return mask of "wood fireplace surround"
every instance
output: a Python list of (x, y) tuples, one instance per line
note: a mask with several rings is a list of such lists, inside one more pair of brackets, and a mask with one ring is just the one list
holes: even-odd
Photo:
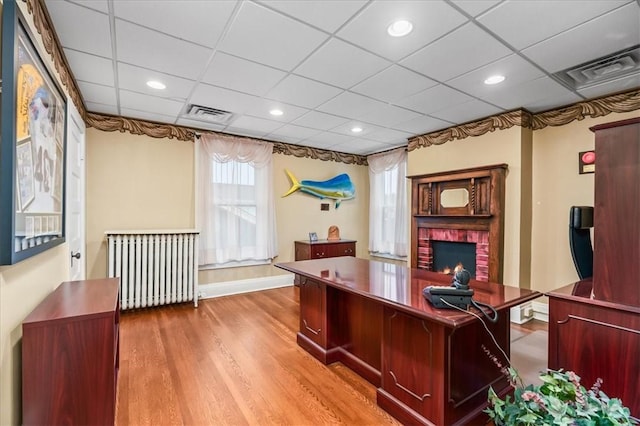
[(505, 190), (506, 164), (495, 165), (413, 176), (408, 177), (412, 180), (412, 222), (411, 229), (412, 265), (418, 268), (431, 270), (433, 263), (432, 241), (470, 242), (476, 244), (476, 280), (502, 283), (503, 277), (504, 204)]

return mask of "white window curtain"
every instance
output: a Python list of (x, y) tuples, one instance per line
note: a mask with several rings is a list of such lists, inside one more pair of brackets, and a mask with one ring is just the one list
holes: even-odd
[(403, 148), (385, 153), (372, 155), (368, 157), (370, 184), (370, 216), (369, 251), (374, 254), (381, 254), (402, 257), (407, 257), (408, 223), (407, 216), (408, 212), (406, 175), (407, 161), (407, 151)]
[(272, 156), (273, 145), (268, 143), (218, 135), (202, 135), (196, 143), (198, 152), (198, 186), (197, 215), (200, 232), (200, 244), (199, 261), (201, 266), (216, 267), (267, 261), (277, 256), (277, 245), (275, 207), (273, 189)]

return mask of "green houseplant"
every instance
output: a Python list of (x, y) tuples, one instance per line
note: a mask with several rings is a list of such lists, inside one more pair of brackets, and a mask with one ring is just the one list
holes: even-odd
[(559, 371), (549, 370), (539, 375), (542, 385), (536, 386), (530, 384), (525, 387), (516, 370), (508, 366), (503, 366), (485, 347), (485, 351), (508, 378), (514, 390), (513, 396), (508, 395), (502, 400), (491, 387), (488, 394), (489, 406), (485, 411), (496, 425), (574, 425), (581, 426), (620, 425), (632, 425), (637, 424), (630, 415), (629, 409), (623, 406), (618, 398), (610, 398), (599, 389), (603, 381), (599, 379), (588, 391), (580, 383), (580, 377), (571, 371)]

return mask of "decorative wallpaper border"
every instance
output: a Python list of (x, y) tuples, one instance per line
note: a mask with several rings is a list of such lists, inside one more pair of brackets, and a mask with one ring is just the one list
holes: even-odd
[(498, 129), (503, 130), (516, 125), (534, 130), (539, 130), (549, 126), (562, 126), (576, 120), (581, 120), (587, 117), (593, 118), (607, 115), (611, 113), (620, 113), (629, 112), (640, 109), (640, 89), (637, 88), (627, 92), (581, 102), (565, 107), (536, 114), (532, 114), (524, 110), (518, 110), (486, 118), (481, 120), (418, 136), (409, 139), (408, 151), (433, 145), (440, 145), (447, 142), (472, 136), (480, 136)]
[[(482, 135), (497, 130), (502, 130), (517, 126), (538, 130), (550, 126), (560, 126), (589, 117), (599, 117), (614, 113), (623, 113), (640, 109), (640, 87), (630, 91), (582, 102), (555, 110), (534, 114), (522, 109), (493, 116), (473, 122), (410, 138), (408, 142), (408, 151), (433, 145), (440, 145), (453, 140)], [(179, 126), (87, 112), (79, 89), (57, 38), (43, 0), (22, 0), (27, 6), (28, 12), (32, 15), (36, 30), (41, 35), (44, 48), (51, 58), (62, 82), (81, 115), (85, 119), (87, 126), (106, 131), (117, 131), (159, 138), (167, 138), (193, 142), (195, 136), (202, 131)], [(342, 153), (315, 148), (268, 141), (274, 143), (274, 153), (358, 165), (367, 165), (366, 156)]]

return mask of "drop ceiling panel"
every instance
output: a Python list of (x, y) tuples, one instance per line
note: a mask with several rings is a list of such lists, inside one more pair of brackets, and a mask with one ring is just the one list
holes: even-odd
[(497, 114), (504, 112), (504, 110), (476, 99), (471, 100), (471, 101), (461, 104), (454, 105), (448, 108), (431, 113), (430, 115), (442, 120), (444, 120), (458, 124), (466, 123), (475, 119), (480, 116), (485, 117)]
[(183, 2), (169, 1), (128, 0), (113, 2), (115, 16), (184, 40), (200, 44), (209, 47), (214, 47), (221, 35), (238, 2), (222, 0), (210, 1), (192, 1), (186, 8)]
[(498, 4), (502, 0), (452, 0), (452, 3), (464, 10), (465, 12), (474, 17), (480, 15), (481, 13)]
[[(513, 54), (451, 80), (448, 81), (447, 84), (461, 91), (481, 99), (486, 96), (497, 93), (507, 92), (518, 85), (541, 77), (545, 75), (542, 71), (535, 67), (528, 61), (515, 54)], [(506, 76), (504, 82), (494, 85), (487, 85), (483, 83), (485, 79), (494, 75), (499, 75)]]
[(392, 66), (374, 75), (351, 89), (352, 91), (377, 99), (387, 102), (392, 102), (409, 96), (436, 85), (436, 82), (419, 74), (397, 65)]
[(73, 25), (60, 25), (56, 27), (56, 32), (63, 47), (100, 56), (107, 58), (112, 58), (111, 37), (109, 20), (109, 16), (91, 9), (72, 3), (65, 1), (56, 1), (50, 0), (46, 2), (48, 12), (54, 21), (71, 21)]
[(329, 130), (338, 126), (348, 121), (346, 118), (324, 113), (317, 111), (311, 111), (292, 122), (292, 123), (300, 126), (323, 130)]
[[(122, 63), (118, 63), (118, 79), (120, 88), (131, 91), (145, 93), (152, 96), (157, 96), (165, 98), (172, 98), (175, 100), (185, 101), (196, 83), (194, 81), (177, 77), (152, 70)], [(148, 80), (153, 80), (161, 82), (167, 86), (165, 90), (161, 90), (153, 89), (146, 85)]]
[(387, 144), (406, 144), (408, 139), (413, 136), (413, 133), (404, 132), (396, 130), (390, 129), (381, 129), (367, 134), (367, 139)]
[(285, 137), (291, 142), (300, 142), (300, 141), (311, 137), (320, 133), (320, 130), (303, 127), (290, 124), (288, 124), (279, 128), (274, 132), (269, 135), (279, 140), (279, 137)]
[(492, 103), (499, 105), (506, 109), (513, 109), (522, 107), (532, 112), (537, 112), (549, 109), (549, 100), (556, 98), (561, 100), (561, 105), (582, 101), (582, 99), (549, 77), (545, 76), (516, 86), (510, 90), (485, 96), (485, 100)]
[(204, 129), (216, 131), (221, 131), (225, 129), (226, 125), (222, 125), (209, 122), (206, 121), (194, 120), (186, 118), (179, 118), (176, 123), (178, 125), (198, 129)]
[(511, 1), (504, 2), (478, 18), (478, 21), (498, 36), (517, 49), (523, 49), (572, 28), (629, 2), (629, 0), (588, 0), (556, 1)]
[(274, 131), (283, 126), (283, 123), (256, 117), (253, 117), (245, 115), (237, 118), (228, 126), (228, 129), (240, 129), (247, 130), (257, 135), (265, 135)]
[(470, 101), (471, 97), (458, 91), (442, 85), (438, 85), (397, 102), (397, 104), (408, 109), (426, 114), (444, 109), (455, 105), (464, 103)]
[(377, 152), (392, 148), (389, 145), (378, 142), (365, 139), (357, 139), (350, 141), (346, 142), (337, 144), (332, 146), (331, 149), (335, 151), (348, 153), (352, 153), (360, 155), (365, 155), (373, 152)]
[(114, 86), (114, 81), (113, 64), (112, 60), (86, 53), (68, 49), (64, 49), (64, 53), (70, 66), (73, 71), (74, 76), (76, 80), (105, 85)]
[(85, 105), (88, 111), (101, 114), (115, 115), (116, 116), (120, 115), (118, 108), (114, 105), (108, 105), (100, 103), (96, 103), (87, 101), (85, 101)]
[(321, 83), (302, 77), (290, 74), (271, 90), (267, 93), (266, 97), (272, 99), (307, 108), (314, 108), (322, 104), (342, 92), (341, 89)]
[(303, 64), (296, 68), (295, 73), (322, 82), (347, 89), (390, 65), (390, 62), (347, 43), (337, 39), (332, 39), (310, 56)]
[(82, 93), (83, 99), (87, 102), (101, 103), (102, 104), (117, 107), (116, 91), (112, 87), (79, 81), (78, 85)]
[(393, 127), (396, 129), (410, 133), (413, 135), (420, 135), (445, 128), (450, 127), (453, 123), (427, 116), (423, 116), (403, 123), (399, 123)]
[(333, 1), (319, 0), (293, 1), (289, 0), (277, 1), (272, 1), (260, 1), (260, 3), (303, 21), (330, 33), (333, 33), (355, 14), (358, 10), (364, 6), (367, 2), (363, 0), (354, 1), (350, 0)]
[(324, 132), (305, 139), (305, 145), (310, 142), (316, 143), (310, 146), (320, 147), (324, 146), (328, 148), (336, 144), (345, 143), (354, 139), (353, 136), (351, 136), (330, 132)]
[(402, 65), (442, 82), (447, 81), (464, 73), (509, 55), (511, 52), (508, 48), (471, 22), (417, 52), (401, 62)]
[(140, 110), (125, 108), (121, 108), (121, 115), (128, 117), (142, 120), (146, 120), (156, 122), (171, 122), (175, 121), (175, 116), (168, 116), (164, 115), (154, 112), (150, 112), (147, 110)]
[(182, 110), (184, 103), (145, 94), (122, 90), (119, 91), (120, 108), (133, 109), (171, 117), (175, 120), (178, 115)]
[(222, 87), (254, 95), (261, 96), (265, 94), (282, 79), (286, 76), (285, 72), (253, 62), (226, 54), (218, 51), (214, 56), (202, 80), (203, 82)]
[[(255, 117), (259, 117), (284, 123), (291, 122), (310, 111), (307, 109), (286, 104), (279, 102), (266, 99), (256, 99), (245, 113)], [(279, 109), (284, 113), (280, 116), (274, 116), (269, 113), (274, 109)]]
[(623, 7), (535, 45), (522, 51), (529, 58), (551, 73), (593, 60), (617, 51), (640, 44), (640, 5), (634, 1)]
[[(69, 2), (89, 8), (96, 10), (103, 13), (107, 14), (109, 13), (108, 2), (107, 0), (73, 0)], [(47, 8), (49, 8), (49, 2), (57, 0), (46, 0)]]
[[(395, 61), (400, 59), (415, 51), (465, 22), (466, 18), (445, 2), (425, 1), (380, 1), (370, 3), (365, 10), (338, 32), (339, 37), (363, 47), (388, 59)], [(398, 19), (413, 21), (413, 31), (405, 37), (391, 37), (387, 32), (388, 26)]]
[(324, 112), (331, 113), (348, 118), (362, 115), (376, 107), (386, 105), (383, 103), (364, 96), (349, 92), (344, 92), (317, 108), (319, 110)]
[(244, 2), (229, 31), (217, 47), (222, 51), (287, 71), (291, 70), (324, 41), (328, 38), (327, 34), (261, 6), (250, 2)]
[(211, 55), (212, 50), (185, 41), (120, 20), (116, 18), (116, 41), (119, 61), (155, 70), (161, 70), (168, 74), (190, 79), (197, 79)]
[[(385, 128), (370, 124), (352, 120), (348, 122), (336, 127), (330, 131), (334, 133), (338, 133), (354, 138), (360, 138), (367, 137), (371, 133), (383, 130)], [(357, 133), (352, 132), (353, 127), (359, 127), (363, 130), (361, 132)]]
[(204, 84), (199, 84), (194, 92), (189, 102), (190, 103), (214, 108), (231, 112), (235, 114), (243, 114), (253, 106), (260, 98), (242, 93), (213, 86)]
[(389, 127), (393, 127), (393, 125), (411, 120), (420, 117), (421, 114), (402, 108), (396, 106), (385, 104), (377, 105), (373, 108), (365, 112), (361, 113), (358, 112), (353, 116), (369, 123), (375, 123), (380, 126)]

